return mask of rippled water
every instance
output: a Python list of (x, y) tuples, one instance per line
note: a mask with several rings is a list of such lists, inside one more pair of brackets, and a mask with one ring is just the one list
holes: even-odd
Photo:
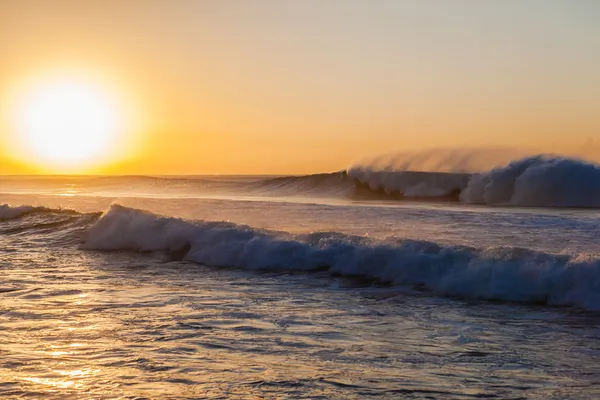
[(0, 354), (1, 394), (52, 397), (147, 397), (156, 398), (256, 396), (319, 398), (361, 398), (383, 396), (446, 398), (595, 398), (599, 392), (600, 331), (593, 316), (548, 309), (443, 300), (382, 288), (350, 287), (354, 282), (302, 276), (259, 275), (227, 270), (219, 270), (183, 263), (165, 264), (151, 257), (142, 258), (119, 254), (84, 254), (61, 250), (39, 249), (19, 256), (12, 266), (3, 265)]
[[(600, 397), (600, 316), (579, 309), (443, 298), (410, 287), (379, 285), (359, 279), (332, 277), (327, 273), (271, 273), (209, 267), (186, 261), (172, 261), (162, 253), (102, 252), (81, 249), (77, 238), (87, 227), (74, 225), (69, 236), (55, 235), (63, 217), (43, 227), (0, 221), (0, 252), (0, 392), (1, 396), (52, 398), (400, 398), (594, 399)], [(558, 219), (565, 221), (564, 232), (571, 232), (562, 249), (594, 251), (596, 228), (594, 214), (529, 214), (518, 211), (490, 214), (483, 210), (411, 208), (405, 210), (377, 207), (353, 211), (354, 225), (333, 206), (283, 204), (269, 207), (272, 212), (257, 214), (260, 203), (226, 202), (182, 207), (174, 200), (145, 206), (167, 214), (190, 213), (204, 217), (212, 211), (215, 218), (246, 222), (251, 218), (281, 229), (296, 223), (298, 227), (337, 225), (338, 230), (369, 229), (375, 233), (391, 230), (399, 234), (419, 226), (419, 214), (423, 215), (421, 235), (432, 237), (447, 229), (446, 241), (493, 242), (517, 232), (541, 248), (562, 240), (553, 233)], [(67, 200), (89, 211), (105, 200)], [(451, 233), (449, 219), (463, 229), (464, 235)], [(482, 235), (490, 221), (496, 221), (488, 236)], [(310, 208), (319, 208), (323, 214), (307, 213)], [(406, 226), (390, 227), (404, 219)], [(519, 242), (519, 235), (508, 240)]]

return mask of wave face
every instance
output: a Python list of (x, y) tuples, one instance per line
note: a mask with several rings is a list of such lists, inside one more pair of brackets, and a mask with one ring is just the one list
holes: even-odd
[(379, 171), (366, 168), (362, 168), (356, 167), (349, 170), (348, 175), (354, 179), (358, 183), (360, 187), (365, 188), (371, 191), (381, 192), (391, 195), (396, 194), (406, 198), (420, 199), (431, 198), (446, 198), (457, 200), (462, 188), (466, 186), (470, 176), (469, 174), (457, 173), (443, 173), (403, 171)]
[(264, 179), (249, 183), (244, 186), (244, 189), (247, 193), (270, 196), (293, 196), (297, 195), (304, 196), (348, 197), (352, 196), (355, 188), (354, 182), (344, 170), (338, 172), (330, 173), (314, 174), (302, 176), (286, 176)]
[(289, 196), (328, 197), (348, 199), (373, 200), (426, 199), (452, 199), (458, 201), (458, 195), (462, 187), (466, 186), (469, 174), (459, 174), (403, 171), (399, 172), (389, 172), (355, 168), (350, 170), (324, 174), (317, 174), (302, 176), (290, 176), (261, 180), (246, 185), (244, 193), (271, 196)]
[(577, 207), (600, 207), (600, 166), (578, 160), (543, 155), (527, 158), (513, 162), (504, 167), (497, 168), (485, 173), (475, 175), (469, 180), (468, 184), (461, 194), (460, 198), (464, 203), (478, 204), (524, 206)]
[(82, 248), (105, 251), (124, 250), (145, 252), (166, 251), (171, 260), (187, 260), (214, 267), (232, 267), (250, 270), (287, 271), (328, 271), (332, 276), (355, 277), (397, 285), (407, 285), (428, 290), (436, 294), (471, 299), (480, 299), (579, 307), (588, 310), (600, 310), (600, 260), (581, 256), (552, 254), (520, 248), (497, 247), (485, 249), (462, 246), (447, 246), (427, 241), (387, 239), (377, 240), (334, 232), (321, 232), (303, 235), (257, 229), (252, 227), (223, 222), (190, 221), (159, 216), (145, 211), (113, 205), (110, 210), (91, 225), (84, 235)]

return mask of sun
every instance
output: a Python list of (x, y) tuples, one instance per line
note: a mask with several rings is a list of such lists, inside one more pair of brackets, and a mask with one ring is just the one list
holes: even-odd
[(16, 129), (19, 145), (31, 162), (52, 171), (64, 171), (75, 172), (90, 168), (107, 161), (116, 149), (119, 137), (125, 133), (126, 122), (117, 98), (102, 86), (90, 80), (66, 78), (37, 83), (22, 95), (16, 114)]

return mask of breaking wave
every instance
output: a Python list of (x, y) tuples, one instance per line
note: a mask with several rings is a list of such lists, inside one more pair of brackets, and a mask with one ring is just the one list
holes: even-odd
[(331, 173), (316, 174), (301, 176), (285, 176), (256, 181), (249, 184), (244, 188), (244, 193), (265, 196), (287, 196), (328, 197), (349, 199), (370, 200), (427, 199), (437, 200), (450, 199), (457, 201), (461, 188), (466, 185), (469, 175), (462, 174), (435, 173), (406, 171), (400, 172), (390, 172), (371, 170), (363, 167)]
[(521, 159), (485, 172), (475, 174), (457, 173), (394, 171), (378, 170), (367, 167), (356, 167), (349, 170), (348, 174), (360, 184), (371, 190), (384, 192), (388, 194), (399, 193), (405, 198), (432, 199), (440, 199), (444, 198), (470, 204), (534, 207), (600, 207), (600, 166), (586, 161), (549, 155), (539, 155)]
[(579, 307), (588, 310), (600, 310), (600, 260), (583, 255), (559, 255), (519, 248), (496, 247), (484, 249), (472, 247), (440, 245), (434, 242), (396, 239), (376, 240), (334, 232), (320, 232), (302, 235), (262, 230), (247, 226), (224, 222), (190, 221), (159, 216), (145, 211), (114, 205), (86, 230), (82, 248), (105, 251), (122, 250), (145, 252), (167, 252), (171, 260), (187, 260), (214, 267), (232, 267), (250, 270), (287, 271), (328, 271), (332, 276), (357, 277), (397, 285), (407, 285), (428, 290), (439, 295), (473, 299), (480, 299)]
[[(27, 178), (23, 179), (0, 178), (0, 190), (12, 193), (16, 185), (21, 185), (16, 192), (23, 189), (27, 193), (64, 193), (85, 195), (118, 196), (152, 196), (195, 197), (226, 196), (300, 198), (329, 198), (349, 200), (399, 200), (448, 201), (475, 204), (511, 206), (569, 207), (600, 207), (600, 166), (582, 160), (544, 155), (520, 159), (484, 172), (475, 173), (412, 171), (408, 170), (380, 169), (373, 165), (358, 165), (342, 171), (301, 176), (261, 177), (153, 177), (136, 176)], [(44, 208), (32, 208), (10, 209), (0, 205), (0, 219), (10, 219), (23, 213), (39, 211)], [(452, 154), (449, 160), (462, 166), (466, 161), (457, 154)]]
[(475, 175), (470, 178), (466, 187), (459, 196), (462, 202), (475, 204), (526, 206), (575, 207), (600, 207), (600, 166), (580, 160), (541, 155), (512, 162), (506, 166), (494, 169), (488, 172)]
[(488, 171), (474, 174), (457, 172), (431, 172), (379, 169), (369, 166), (357, 166), (339, 172), (308, 175), (304, 176), (287, 176), (254, 181), (232, 189), (236, 193), (264, 196), (288, 196), (329, 197), (368, 200), (409, 200), (452, 201), (473, 204), (512, 206), (556, 207), (600, 207), (600, 166), (581, 160), (548, 155), (538, 155), (517, 160)]

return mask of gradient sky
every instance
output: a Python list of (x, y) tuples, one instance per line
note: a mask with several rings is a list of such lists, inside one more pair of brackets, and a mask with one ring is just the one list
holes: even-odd
[[(0, 0), (0, 97), (18, 89), (19, 83), (49, 71), (72, 70), (97, 74), (116, 85), (140, 111), (145, 122), (136, 151), (124, 162), (108, 166), (99, 172), (163, 174), (224, 173), (304, 173), (340, 169), (365, 156), (402, 150), (438, 147), (516, 146), (541, 150), (588, 149), (600, 133), (600, 2), (593, 0), (301, 0), (210, 1), (194, 0), (52, 0)], [(27, 163), (5, 146), (0, 155), (0, 173), (28, 172)], [(1, 124), (0, 139), (4, 144), (11, 133), (7, 123)]]

